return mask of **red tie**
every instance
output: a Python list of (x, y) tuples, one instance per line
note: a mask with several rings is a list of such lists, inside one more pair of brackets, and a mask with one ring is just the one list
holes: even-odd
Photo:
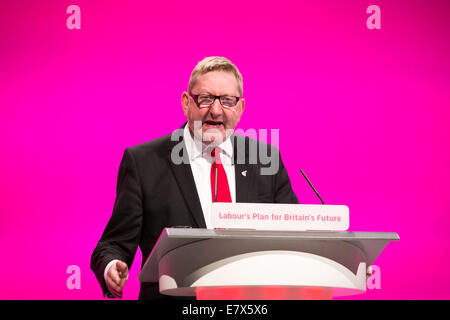
[(212, 165), (211, 170), (211, 175), (210, 173), (211, 180), (212, 202), (215, 202), (215, 183), (216, 167), (217, 169), (217, 202), (232, 202), (230, 191), (227, 178), (226, 173), (220, 159), (220, 152), (218, 148), (212, 149), (211, 155), (215, 160)]

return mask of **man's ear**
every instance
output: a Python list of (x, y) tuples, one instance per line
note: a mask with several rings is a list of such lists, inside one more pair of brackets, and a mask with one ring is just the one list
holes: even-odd
[(243, 112), (244, 111), (245, 105), (245, 99), (242, 98), (240, 101), (241, 105), (241, 117)]
[(188, 119), (188, 115), (189, 99), (189, 94), (187, 92), (183, 92), (181, 99), (182, 106), (183, 108), (184, 114)]

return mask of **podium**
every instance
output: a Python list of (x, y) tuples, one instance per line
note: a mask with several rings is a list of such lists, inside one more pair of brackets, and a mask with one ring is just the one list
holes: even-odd
[(314, 231), (292, 232), (226, 229), (165, 228), (161, 234), (139, 275), (139, 282), (159, 282), (160, 293), (173, 296), (195, 296), (199, 299), (330, 299), (334, 297), (364, 293), (366, 289), (366, 267), (372, 264), (389, 242), (399, 240), (397, 233), (373, 232), (318, 232)]

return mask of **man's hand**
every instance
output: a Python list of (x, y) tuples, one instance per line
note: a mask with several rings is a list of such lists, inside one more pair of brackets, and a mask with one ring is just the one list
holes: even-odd
[(122, 298), (122, 293), (123, 295), (122, 289), (128, 277), (128, 267), (126, 263), (121, 261), (118, 261), (112, 265), (109, 269), (106, 276), (106, 283), (110, 293), (116, 298)]
[(366, 272), (366, 283), (369, 279), (373, 274), (373, 269), (371, 265), (367, 267)]

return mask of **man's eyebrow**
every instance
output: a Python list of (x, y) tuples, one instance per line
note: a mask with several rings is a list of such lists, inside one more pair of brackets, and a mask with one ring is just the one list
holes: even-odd
[[(216, 96), (216, 95), (210, 92), (208, 88), (198, 88), (198, 92), (197, 95), (207, 95)], [(226, 93), (219, 95), (221, 96), (238, 96), (240, 95), (236, 95), (228, 92)]]
[[(201, 92), (197, 94), (200, 95), (207, 95), (216, 96), (216, 95), (209, 92)], [(232, 94), (222, 94), (219, 96), (233, 96), (233, 97), (236, 95)]]

